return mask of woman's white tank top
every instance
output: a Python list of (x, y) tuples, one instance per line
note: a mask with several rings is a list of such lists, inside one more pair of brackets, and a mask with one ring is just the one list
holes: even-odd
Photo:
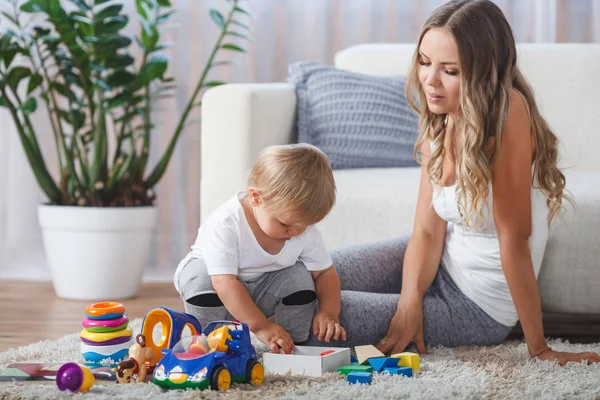
[[(448, 272), (460, 290), (495, 320), (506, 326), (514, 326), (518, 320), (517, 314), (501, 264), (499, 240), (494, 220), (493, 211), (492, 187), (483, 210), (484, 220), (483, 227), (477, 232), (470, 229), (464, 222), (459, 213), (456, 196), (456, 185), (445, 187), (434, 186), (433, 205), (438, 215), (448, 223), (442, 260)], [(532, 233), (529, 239), (529, 246), (536, 279), (539, 273), (548, 237), (548, 210), (545, 197), (540, 190), (532, 187), (531, 205), (532, 213)]]

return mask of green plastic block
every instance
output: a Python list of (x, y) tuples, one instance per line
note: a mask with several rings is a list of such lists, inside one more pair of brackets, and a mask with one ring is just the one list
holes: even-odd
[(373, 367), (369, 365), (361, 365), (357, 363), (354, 363), (349, 365), (338, 368), (338, 372), (343, 375), (346, 376), (351, 372), (357, 372), (372, 373), (373, 371)]

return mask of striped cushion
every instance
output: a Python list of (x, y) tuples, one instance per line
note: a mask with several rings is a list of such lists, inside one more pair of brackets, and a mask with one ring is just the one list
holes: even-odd
[(397, 167), (412, 167), (417, 165), (413, 157), (413, 150), (418, 130), (418, 116), (409, 108), (405, 95), (405, 77), (377, 77), (341, 70), (334, 67), (312, 62), (297, 62), (289, 67), (290, 81), (296, 85), (297, 107), (296, 128), (299, 142), (314, 144), (326, 153), (335, 169)]

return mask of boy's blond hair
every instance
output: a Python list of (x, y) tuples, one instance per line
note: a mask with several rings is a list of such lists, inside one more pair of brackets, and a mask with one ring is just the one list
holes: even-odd
[(320, 221), (329, 213), (335, 202), (336, 196), (336, 187), (330, 162), (326, 155), (316, 147), (308, 144), (301, 143), (297, 144), (270, 146), (263, 150), (260, 154), (252, 169), (247, 186), (252, 187), (260, 193), (260, 197), (271, 210), (275, 212), (291, 214), (307, 225), (311, 225)]

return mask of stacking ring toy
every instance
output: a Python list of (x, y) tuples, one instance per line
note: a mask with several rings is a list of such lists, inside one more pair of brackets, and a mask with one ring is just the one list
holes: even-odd
[(112, 319), (120, 317), (124, 314), (125, 310), (124, 306), (120, 303), (114, 302), (102, 302), (98, 303), (95, 303), (89, 306), (84, 310), (88, 318), (96, 320), (101, 320)]
[(89, 341), (98, 343), (99, 342), (105, 342), (115, 338), (124, 337), (131, 337), (133, 333), (131, 328), (127, 327), (127, 328), (120, 331), (112, 332), (100, 332), (98, 333), (94, 332), (90, 332), (85, 328), (80, 331), (80, 337)]
[(85, 318), (82, 323), (82, 326), (91, 332), (112, 332), (121, 330), (125, 329), (128, 325), (128, 316), (124, 315), (118, 318), (107, 320), (96, 320), (88, 318)]
[(101, 363), (109, 358), (115, 364), (123, 360), (127, 356), (129, 347), (130, 347), (135, 343), (133, 339), (128, 342), (116, 345), (102, 346), (91, 346), (82, 342), (80, 345), (83, 358), (88, 362), (93, 363)]
[(131, 340), (131, 337), (125, 336), (121, 337), (117, 337), (106, 341), (100, 342), (96, 342), (89, 340), (85, 338), (81, 338), (81, 342), (87, 344), (91, 346), (100, 346), (115, 345), (125, 343)]

